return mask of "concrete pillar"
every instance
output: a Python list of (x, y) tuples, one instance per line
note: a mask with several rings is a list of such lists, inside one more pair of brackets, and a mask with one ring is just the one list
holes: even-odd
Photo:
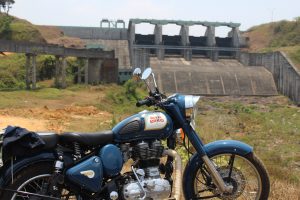
[(26, 67), (25, 65), (26, 71), (26, 78), (25, 76), (26, 80), (26, 89), (29, 90), (30, 90), (31, 75), (30, 72), (31, 71), (30, 68), (31, 67), (30, 64), (31, 56), (30, 54), (26, 54)]
[(85, 84), (87, 85), (89, 82), (89, 59), (85, 59), (85, 64), (84, 68), (85, 74), (84, 73), (85, 77)]
[(32, 55), (32, 89), (36, 89), (36, 55)]
[(61, 88), (66, 88), (66, 71), (67, 65), (66, 58), (64, 57), (62, 57), (62, 61), (61, 72)]
[(91, 58), (90, 60), (89, 58), (88, 67), (88, 77), (89, 83), (94, 84), (99, 84), (100, 82), (100, 73), (102, 64), (102, 60), (100, 59), (95, 58)]
[[(184, 46), (190, 46), (189, 35), (189, 26), (185, 25), (182, 25), (181, 28), (180, 32), (181, 38), (181, 45)], [(192, 50), (190, 49), (184, 49), (182, 52), (184, 58), (189, 61), (192, 59)]]
[(232, 38), (232, 47), (239, 48), (240, 46), (241, 35), (238, 27), (235, 27), (231, 29), (233, 30), (229, 32), (228, 36)]
[(138, 51), (136, 51), (136, 54), (138, 58), (136, 62), (139, 64), (137, 66), (141, 68), (143, 70), (149, 67), (150, 67), (150, 58), (149, 53), (150, 55), (149, 49), (138, 49)]
[(60, 65), (61, 65), (60, 61), (60, 57), (58, 56), (56, 56), (56, 60), (55, 65), (56, 63), (55, 68), (55, 87), (59, 88), (60, 86)]
[(135, 24), (131, 22), (129, 23), (128, 32), (128, 36), (129, 46), (129, 50), (130, 60), (132, 67), (137, 67), (135, 66), (134, 65), (134, 51), (133, 46), (135, 42)]
[(142, 53), (140, 52), (143, 50), (139, 49), (134, 49), (133, 52), (133, 57), (134, 59), (132, 61), (132, 65), (134, 68), (138, 68), (137, 67), (141, 68), (141, 57)]
[(77, 69), (77, 84), (81, 84), (81, 66), (78, 66)]
[[(208, 47), (216, 47), (215, 31), (215, 27), (213, 26), (208, 26), (205, 33), (206, 41), (207, 48)], [(211, 50), (207, 52), (207, 56), (213, 60), (213, 61), (217, 61), (218, 59), (218, 53), (217, 51), (213, 51)]]
[[(162, 45), (163, 41), (162, 40), (162, 25), (158, 24), (156, 24), (154, 30), (155, 42), (154, 40), (155, 44), (156, 45)], [(159, 60), (163, 60), (164, 58), (164, 49), (162, 48), (157, 48), (156, 50), (156, 54)]]
[[(232, 38), (232, 47), (236, 48), (240, 48), (240, 47), (242, 44), (242, 37), (238, 27), (234, 27), (233, 26), (232, 31), (231, 30), (228, 34), (228, 36)], [(233, 53), (233, 57), (238, 58), (240, 52), (238, 51), (234, 52)]]

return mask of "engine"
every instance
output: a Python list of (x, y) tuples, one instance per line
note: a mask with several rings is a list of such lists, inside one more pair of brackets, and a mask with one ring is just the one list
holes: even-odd
[(160, 159), (163, 154), (164, 148), (160, 141), (156, 140), (157, 141), (145, 142), (140, 142), (131, 148), (125, 147), (121, 148), (123, 151), (124, 158), (128, 158), (130, 157), (134, 160), (136, 164), (132, 166), (133, 178), (126, 183), (123, 188), (123, 193), (124, 199), (128, 200), (145, 199), (164, 199), (168, 198), (171, 192), (171, 186), (168, 180), (161, 178), (161, 174), (159, 169)]

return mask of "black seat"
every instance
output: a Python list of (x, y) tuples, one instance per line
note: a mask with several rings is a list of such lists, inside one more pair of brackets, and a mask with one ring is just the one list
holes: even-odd
[(74, 132), (70, 132), (64, 133), (60, 135), (60, 142), (67, 144), (70, 143), (77, 142), (83, 145), (90, 146), (95, 146), (109, 143), (113, 141), (113, 132), (111, 131), (101, 131), (103, 132), (84, 133)]
[(45, 147), (44, 145), (43, 149), (47, 150), (55, 148), (58, 143), (59, 139), (59, 137), (56, 133), (44, 132), (38, 132), (37, 134), (42, 138), (45, 143)]

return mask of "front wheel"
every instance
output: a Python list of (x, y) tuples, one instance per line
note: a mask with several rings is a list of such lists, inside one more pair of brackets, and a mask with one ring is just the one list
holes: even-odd
[(188, 178), (184, 184), (185, 192), (185, 199), (220, 199), (229, 200), (233, 199), (258, 200), (267, 200), (269, 195), (270, 186), (268, 173), (267, 173), (266, 169), (260, 160), (252, 153), (245, 156), (238, 155), (236, 154), (227, 153), (215, 155), (210, 158), (226, 184), (232, 186), (233, 190), (231, 193), (220, 195), (209, 174), (205, 166), (202, 162), (198, 162), (196, 166), (191, 168), (185, 172), (189, 174)]

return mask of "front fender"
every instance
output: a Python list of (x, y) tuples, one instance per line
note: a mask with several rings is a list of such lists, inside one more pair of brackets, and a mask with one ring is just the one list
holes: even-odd
[(243, 156), (253, 152), (253, 147), (249, 146), (249, 145), (239, 141), (231, 140), (218, 140), (220, 141), (215, 141), (205, 145), (204, 148), (208, 156), (209, 157), (220, 154), (225, 153), (231, 153), (241, 155)]
[(30, 157), (23, 158), (19, 160), (14, 161), (13, 166), (13, 170), (12, 169), (12, 167), (10, 163), (6, 163), (1, 169), (0, 174), (0, 187), (2, 187), (8, 184), (11, 179), (11, 172), (13, 171), (13, 172), (15, 175), (23, 169), (31, 165), (33, 165), (42, 162), (54, 162), (56, 159), (54, 153), (52, 153), (44, 152)]
[[(237, 154), (243, 156), (244, 156), (252, 152), (253, 152), (253, 147), (252, 147), (249, 145), (239, 141), (231, 140), (218, 140), (220, 141), (215, 141), (204, 145), (204, 149), (207, 154), (208, 157), (211, 157), (220, 154), (226, 153)], [(196, 152), (191, 158), (189, 162), (187, 167), (193, 167), (197, 162), (197, 164), (202, 162), (202, 160)]]

